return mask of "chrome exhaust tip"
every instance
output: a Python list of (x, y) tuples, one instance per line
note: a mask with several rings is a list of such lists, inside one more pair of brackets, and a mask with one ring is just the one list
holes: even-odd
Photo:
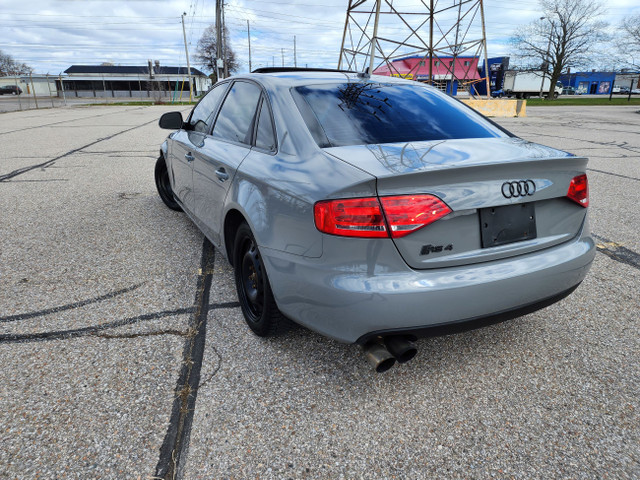
[(417, 349), (416, 345), (405, 337), (399, 336), (390, 336), (383, 339), (388, 352), (392, 354), (397, 361), (402, 364), (407, 362), (414, 358), (417, 353)]
[(372, 365), (377, 373), (381, 373), (386, 371), (393, 367), (396, 361), (396, 359), (387, 349), (384, 344), (376, 341), (372, 341), (364, 345), (363, 348), (367, 361)]

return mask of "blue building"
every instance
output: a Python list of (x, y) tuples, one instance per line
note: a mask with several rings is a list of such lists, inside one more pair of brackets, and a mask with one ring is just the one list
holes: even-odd
[(596, 94), (609, 95), (616, 79), (616, 72), (593, 72), (583, 72), (569, 73), (561, 75), (559, 80), (563, 86), (570, 86), (576, 88), (576, 94)]

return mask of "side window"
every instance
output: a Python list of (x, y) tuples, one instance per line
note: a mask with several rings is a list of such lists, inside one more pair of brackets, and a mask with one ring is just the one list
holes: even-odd
[(212, 134), (214, 138), (238, 143), (251, 144), (251, 137), (253, 121), (261, 92), (260, 88), (254, 84), (246, 82), (236, 81), (233, 85), (223, 104), (214, 127)]
[(269, 151), (275, 151), (276, 147), (276, 143), (274, 135), (274, 130), (272, 120), (266, 98), (263, 98), (261, 105), (256, 133), (256, 138), (255, 143), (256, 147)]
[(191, 115), (189, 122), (190, 130), (202, 133), (208, 133), (210, 129), (216, 109), (221, 100), (224, 93), (229, 83), (224, 83), (214, 87), (195, 107)]

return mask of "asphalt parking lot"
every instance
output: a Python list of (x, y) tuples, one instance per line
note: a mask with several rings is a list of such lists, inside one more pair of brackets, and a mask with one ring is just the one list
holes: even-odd
[(528, 117), (497, 120), (521, 137), (590, 157), (590, 217), (599, 252), (587, 280), (570, 297), (546, 309), (518, 319), (471, 332), (419, 340), (416, 360), (376, 375), (355, 346), (339, 344), (301, 328), (275, 340), (255, 337), (245, 325), (236, 300), (231, 268), (184, 215), (165, 208), (155, 191), (153, 169), (159, 147), (167, 133), (157, 128), (158, 117), (172, 107), (91, 106), (0, 114), (0, 404), (0, 479), (302, 478), (629, 479), (640, 477), (640, 115), (638, 107), (529, 107)]

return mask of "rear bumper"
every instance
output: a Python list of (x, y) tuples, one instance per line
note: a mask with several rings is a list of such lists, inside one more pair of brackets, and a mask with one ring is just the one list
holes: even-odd
[(364, 240), (360, 243), (333, 237), (328, 242), (345, 242), (331, 246), (330, 251), (341, 251), (341, 258), (331, 263), (321, 259), (296, 258), (266, 249), (262, 251), (276, 301), (282, 312), (295, 321), (326, 336), (348, 343), (359, 342), (377, 334), (404, 332), (423, 334), (430, 328), (469, 321), (482, 323), (482, 318), (497, 321), (526, 314), (560, 300), (578, 286), (585, 277), (595, 256), (595, 245), (587, 232), (563, 244), (525, 255), (467, 266), (425, 270), (411, 270), (400, 258), (390, 240)]
[(565, 298), (578, 288), (579, 283), (569, 289), (553, 296), (531, 304), (502, 312), (495, 313), (488, 316), (483, 316), (437, 325), (384, 330), (368, 333), (359, 338), (356, 343), (363, 345), (373, 338), (381, 336), (396, 335), (401, 335), (414, 338), (431, 337), (454, 334), (489, 326), (529, 314), (553, 304)]

